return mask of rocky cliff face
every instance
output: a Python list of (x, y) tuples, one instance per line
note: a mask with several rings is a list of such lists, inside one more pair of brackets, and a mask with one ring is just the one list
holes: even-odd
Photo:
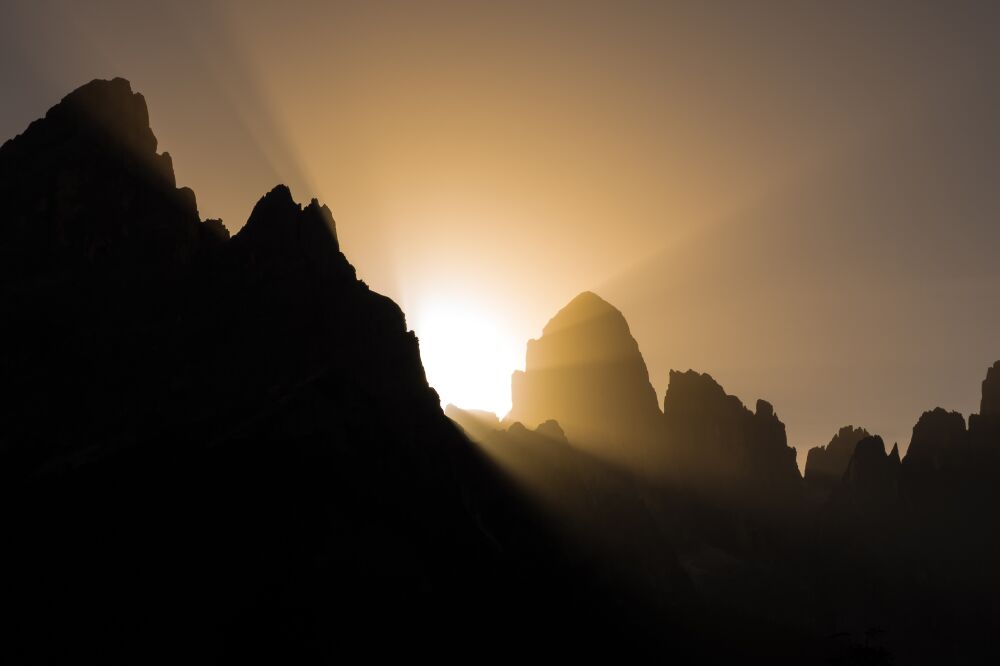
[(710, 376), (690, 370), (686, 372), (671, 371), (664, 403), (665, 434), (672, 458), (673, 473), (686, 483), (703, 484), (728, 492), (764, 499), (798, 492), (801, 480), (795, 461), (795, 451), (787, 445), (785, 429), (769, 402), (757, 400), (756, 411), (750, 412), (737, 397), (730, 395)]
[(586, 292), (575, 298), (546, 325), (540, 338), (528, 342), (525, 371), (514, 373), (512, 380), (512, 410), (506, 419), (534, 426), (550, 418), (558, 421), (571, 442), (600, 454), (631, 461), (652, 451), (658, 432), (660, 413), (644, 360), (622, 314), (594, 293)]

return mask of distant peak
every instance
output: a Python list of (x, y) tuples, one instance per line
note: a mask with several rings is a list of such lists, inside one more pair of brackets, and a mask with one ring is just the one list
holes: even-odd
[(893, 462), (899, 464), (901, 460), (899, 451), (898, 442), (895, 442), (891, 451), (889, 455)]
[(980, 409), (980, 414), (985, 415), (1000, 415), (1000, 360), (998, 360), (988, 369), (986, 377), (982, 383), (982, 393)]
[(623, 315), (618, 309), (596, 294), (590, 291), (585, 291), (576, 296), (551, 319), (543, 330), (543, 334), (550, 334), (565, 329), (577, 326), (595, 320), (612, 318), (620, 321), (626, 331), (628, 331), (628, 325)]
[(696, 392), (704, 394), (711, 394), (725, 397), (725, 390), (709, 373), (700, 373), (692, 369), (681, 371), (670, 369), (668, 375), (668, 393), (672, 387), (681, 392)]
[(607, 301), (592, 291), (584, 291), (572, 299), (562, 310), (588, 310), (600, 312), (610, 312), (617, 313), (620, 311)]

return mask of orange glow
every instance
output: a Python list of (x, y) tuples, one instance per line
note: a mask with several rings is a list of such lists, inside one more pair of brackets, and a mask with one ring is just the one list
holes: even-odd
[(509, 331), (496, 313), (480, 308), (474, 303), (442, 300), (432, 302), (414, 313), (414, 328), (420, 340), (421, 355), (429, 383), (438, 391), (443, 405), (450, 403), (492, 411), (502, 417), (511, 407), (510, 378), (512, 370), (522, 364), (518, 341)]

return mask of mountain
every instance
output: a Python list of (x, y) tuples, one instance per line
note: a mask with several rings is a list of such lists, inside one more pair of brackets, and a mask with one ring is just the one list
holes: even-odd
[(857, 444), (843, 478), (843, 487), (852, 501), (865, 507), (884, 506), (897, 499), (899, 492), (900, 458), (897, 445), (887, 454), (882, 438), (876, 435), (863, 438)]
[(243, 229), (231, 239), (220, 220), (200, 220), (193, 193), (176, 185), (169, 156), (158, 153), (143, 98), (120, 79), (85, 84), (0, 150), (0, 507), (0, 657), (6, 663), (330, 662), (354, 653), (396, 659), (548, 658), (633, 660), (650, 655), (680, 663), (975, 663), (996, 660), (992, 639), (1000, 581), (1000, 535), (992, 517), (1000, 503), (1000, 362), (987, 372), (980, 412), (969, 418), (937, 408), (920, 417), (905, 461), (863, 430), (848, 428), (810, 456), (806, 475), (833, 483), (829, 496), (806, 500), (783, 424), (768, 401), (759, 400), (752, 411), (705, 373), (672, 372), (661, 412), (641, 355), (622, 314), (591, 292), (579, 295), (529, 344), (526, 371), (513, 376), (514, 408), (507, 418), (449, 407), (447, 419), (421, 365), (419, 344), (396, 303), (368, 289), (344, 254), (331, 210), (314, 199), (303, 205), (281, 184), (261, 196)]
[(567, 556), (527, 497), (444, 416), (423, 372), (417, 340), (397, 305), (359, 281), (340, 248), (332, 214), (315, 200), (303, 207), (280, 185), (260, 199), (243, 229), (230, 240), (220, 221), (200, 221), (192, 192), (176, 186), (169, 155), (157, 153), (144, 99), (124, 79), (86, 83), (0, 149), (0, 347), (4, 401), (0, 401), (0, 525), (6, 537), (0, 558), (0, 605), (6, 662), (211, 662), (259, 659), (309, 662), (334, 659), (353, 649), (382, 654), (426, 650), (455, 655), (485, 643), (501, 623), (526, 643), (565, 645), (581, 629), (594, 637), (590, 647), (629, 640), (647, 646), (661, 640), (630, 626), (627, 612), (611, 615), (579, 559)]
[(982, 383), (981, 405), (979, 413), (970, 415), (969, 422), (970, 439), (975, 447), (984, 453), (995, 457), (1000, 456), (998, 448), (1000, 441), (1000, 361), (996, 361), (988, 370), (986, 377)]
[(644, 360), (621, 312), (592, 292), (584, 292), (575, 298), (555, 315), (544, 328), (540, 338), (528, 341), (525, 371), (515, 371), (512, 378), (512, 408), (506, 419), (533, 426), (553, 418), (561, 425), (570, 441), (596, 454), (632, 462), (648, 456), (659, 433), (660, 413)]
[(747, 409), (737, 397), (730, 395), (709, 375), (693, 371), (679, 372), (671, 370), (664, 402), (663, 416), (666, 440), (670, 450), (672, 473), (679, 483), (705, 487), (717, 492), (765, 502), (796, 495), (801, 489), (801, 479), (795, 460), (795, 451), (788, 446), (784, 424), (779, 420), (770, 403), (758, 399), (754, 413)]
[(968, 434), (964, 417), (959, 412), (949, 412), (939, 407), (922, 414), (914, 428), (906, 456), (903, 462), (909, 473), (931, 474), (956, 463), (958, 459), (967, 453)]
[(822, 498), (827, 497), (834, 487), (838, 485), (842, 479), (858, 442), (871, 435), (863, 428), (856, 428), (849, 425), (841, 428), (825, 447), (819, 446), (811, 448), (808, 452), (804, 473), (804, 480), (811, 493)]

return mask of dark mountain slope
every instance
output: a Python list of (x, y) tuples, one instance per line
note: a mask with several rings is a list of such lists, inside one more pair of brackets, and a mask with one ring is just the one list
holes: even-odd
[[(210, 662), (262, 657), (295, 662), (331, 659), (359, 649), (371, 654), (417, 650), (455, 656), (489, 644), (499, 654), (528, 643), (589, 652), (627, 641), (639, 649), (664, 639), (632, 622), (594, 589), (584, 564), (573, 560), (519, 491), (445, 418), (423, 372), (417, 343), (398, 307), (357, 280), (338, 243), (331, 213), (315, 201), (302, 208), (281, 185), (261, 199), (243, 230), (229, 241), (219, 222), (200, 222), (190, 191), (176, 189), (168, 157), (157, 154), (143, 99), (121, 79), (93, 82), (76, 91), (0, 150), (0, 315), (0, 360), (5, 399), (0, 404), (0, 526), (6, 538), (0, 558), (4, 651), (11, 662)], [(518, 637), (508, 648), (496, 641), (498, 627)]]

